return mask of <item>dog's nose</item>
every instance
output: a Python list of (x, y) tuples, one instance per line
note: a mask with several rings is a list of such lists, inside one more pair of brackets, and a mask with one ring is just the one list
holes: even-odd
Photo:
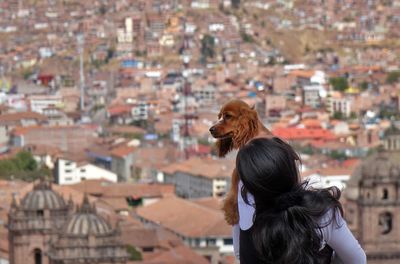
[(211, 133), (214, 133), (216, 129), (213, 125), (209, 130)]

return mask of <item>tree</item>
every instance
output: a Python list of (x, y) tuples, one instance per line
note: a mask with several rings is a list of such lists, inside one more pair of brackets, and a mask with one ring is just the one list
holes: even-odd
[(363, 91), (368, 89), (369, 85), (368, 82), (364, 81), (360, 84), (360, 87)]
[(341, 120), (345, 119), (345, 118), (342, 112), (334, 112), (333, 117), (334, 119)]
[(389, 84), (393, 84), (399, 81), (400, 81), (400, 71), (395, 71), (393, 72), (389, 72), (387, 76), (386, 81)]
[(213, 36), (206, 34), (201, 41), (201, 53), (202, 57), (201, 59), (204, 64), (206, 62), (208, 58), (214, 58), (216, 54), (215, 47), (215, 40)]
[(33, 171), (37, 169), (37, 164), (31, 153), (26, 151), (22, 151), (18, 153), (14, 159), (15, 164), (16, 164), (18, 169), (25, 171)]
[(331, 154), (329, 154), (332, 159), (339, 160), (344, 160), (348, 157), (347, 156), (345, 153), (337, 151), (338, 150), (334, 150), (329, 153)]
[(129, 260), (133, 261), (138, 260), (142, 260), (142, 256), (140, 252), (134, 247), (130, 245), (128, 245), (126, 246), (129, 257)]
[(8, 159), (0, 160), (0, 177), (4, 179), (9, 179), (13, 178), (31, 181), (43, 176), (50, 176), (51, 172), (43, 167), (39, 169), (37, 163), (30, 152), (22, 151), (17, 154), (14, 158)]
[(349, 87), (347, 79), (343, 77), (333, 77), (332, 79), (331, 77), (329, 81), (332, 86), (334, 90), (339, 91), (345, 91)]
[(244, 32), (241, 32), (241, 36), (243, 41), (249, 43), (255, 42), (254, 41), (254, 40), (251, 35), (248, 34)]
[(238, 9), (240, 5), (240, 0), (231, 0), (231, 2), (232, 6), (236, 9)]

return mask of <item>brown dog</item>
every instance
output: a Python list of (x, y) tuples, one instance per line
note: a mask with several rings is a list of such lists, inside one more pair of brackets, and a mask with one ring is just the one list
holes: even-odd
[[(271, 137), (272, 133), (263, 125), (259, 119), (256, 111), (243, 101), (239, 100), (231, 100), (222, 107), (218, 116), (219, 121), (210, 128), (210, 132), (217, 140), (216, 144), (219, 157), (224, 157), (229, 152), (234, 149), (238, 149), (255, 137)], [(235, 169), (232, 174), (231, 188), (224, 201), (223, 209), (227, 223), (231, 225), (238, 223), (239, 219), (237, 199), (239, 178)]]

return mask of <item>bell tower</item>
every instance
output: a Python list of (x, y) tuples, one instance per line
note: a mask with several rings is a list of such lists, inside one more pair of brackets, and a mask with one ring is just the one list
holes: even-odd
[(346, 198), (345, 215), (349, 228), (357, 238), (365, 251), (368, 259), (368, 263), (375, 264), (391, 264), (400, 263), (400, 148), (397, 147), (400, 142), (400, 131), (392, 127), (385, 133), (384, 148), (377, 153), (370, 156), (356, 169), (351, 178), (345, 193)]

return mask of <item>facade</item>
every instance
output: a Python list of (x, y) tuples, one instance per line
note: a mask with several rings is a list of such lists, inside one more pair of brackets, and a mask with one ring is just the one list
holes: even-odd
[(9, 243), (9, 256), (10, 264), (49, 264), (51, 263), (46, 254), (50, 245), (50, 240), (54, 238), (56, 231), (64, 225), (66, 220), (71, 214), (74, 206), (70, 200), (67, 204), (60, 195), (53, 191), (48, 183), (42, 182), (34, 186), (33, 190), (24, 197), (18, 206), (15, 198), (11, 205), (8, 217)]
[(45, 181), (41, 181), (23, 198), (19, 204), (13, 199), (8, 216), (9, 246), (9, 256), (10, 264), (70, 264), (74, 263), (123, 264), (127, 263), (127, 254), (124, 247), (119, 241), (119, 229), (113, 229), (110, 224), (97, 214), (95, 208), (91, 205), (86, 197), (75, 213), (72, 200), (66, 201), (57, 193), (53, 191), (51, 185)]
[(61, 158), (57, 160), (55, 174), (55, 179), (57, 184), (62, 185), (73, 184), (78, 183), (84, 180), (100, 179), (104, 179), (113, 182), (117, 182), (117, 175), (112, 172), (102, 168), (86, 162), (82, 164), (78, 162), (71, 160)]
[(35, 126), (31, 127), (16, 127), (11, 133), (11, 141), (13, 146), (18, 147), (23, 147), (27, 145), (43, 145), (55, 147), (61, 149), (62, 151), (76, 153), (82, 152), (94, 142), (96, 137), (96, 127), (90, 126), (58, 126), (50, 127)]
[(118, 264), (125, 264), (127, 260), (127, 253), (125, 248), (120, 241), (115, 239), (121, 235), (119, 228), (113, 229), (107, 221), (97, 214), (94, 206), (90, 205), (87, 196), (85, 196), (83, 203), (67, 222), (63, 227), (61, 232), (52, 242), (48, 254), (52, 264), (64, 264), (87, 263)]
[[(400, 228), (398, 218), (400, 214), (400, 190), (399, 186), (400, 176), (400, 154), (399, 150), (392, 150), (386, 149), (368, 157), (356, 170), (349, 182), (346, 192), (346, 218), (350, 229), (355, 235), (365, 250), (368, 258), (368, 263), (375, 264), (389, 264), (400, 263), (400, 245), (397, 240), (400, 236)], [(385, 146), (389, 146), (386, 138)]]
[(181, 197), (186, 198), (219, 197), (223, 197), (230, 188), (230, 179), (233, 168), (234, 167), (228, 166), (234, 164), (225, 164), (218, 160), (193, 158), (177, 164), (173, 164), (162, 169), (164, 182), (168, 184), (172, 184), (176, 186), (176, 194)]
[(30, 110), (34, 112), (40, 113), (42, 114), (44, 110), (50, 107), (62, 107), (63, 103), (62, 101), (62, 97), (58, 95), (33, 95), (29, 97), (30, 106)]
[(111, 162), (111, 171), (117, 174), (118, 178), (118, 181), (129, 181), (131, 178), (132, 172), (132, 168), (134, 161), (134, 147), (126, 146), (122, 146), (115, 149), (111, 152), (112, 161)]
[(328, 110), (332, 116), (333, 115), (336, 113), (340, 113), (344, 115), (345, 117), (349, 117), (351, 115), (352, 105), (352, 101), (348, 98), (341, 96), (331, 96), (333, 97), (329, 98), (328, 105)]
[(303, 100), (304, 105), (310, 106), (314, 108), (316, 108), (320, 107), (321, 103), (321, 98), (320, 94), (321, 88), (319, 85), (308, 85), (303, 87), (303, 96), (304, 102)]

